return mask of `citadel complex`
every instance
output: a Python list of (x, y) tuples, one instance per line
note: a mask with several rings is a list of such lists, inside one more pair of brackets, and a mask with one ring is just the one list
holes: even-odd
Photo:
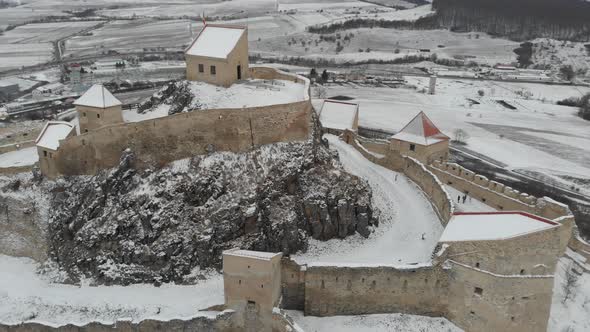
[[(326, 99), (318, 114), (325, 132), (336, 134), (374, 163), (404, 174), (418, 185), (432, 204), (444, 229), (430, 261), (409, 265), (382, 264), (378, 265), (314, 263), (302, 265), (281, 254), (239, 250), (225, 251), (223, 259), (225, 302), (216, 309), (221, 311), (217, 318), (204, 323), (209, 330), (228, 331), (296, 331), (300, 329), (282, 309), (302, 310), (306, 315), (321, 316), (402, 313), (445, 317), (465, 331), (543, 331), (547, 329), (557, 261), (569, 248), (590, 259), (590, 246), (578, 236), (573, 217), (568, 207), (548, 198), (538, 198), (525, 194), (447, 161), (449, 154), (449, 139), (422, 111), (389, 140), (370, 139), (358, 135), (359, 104)], [(312, 111), (309, 79), (265, 67), (249, 67), (248, 60), (247, 28), (238, 26), (206, 25), (186, 52), (186, 80), (217, 85), (222, 89), (251, 82), (291, 82), (301, 86), (302, 95), (295, 101), (248, 107), (237, 104), (229, 108), (198, 110), (131, 122), (125, 121), (120, 101), (101, 85), (92, 86), (75, 104), (79, 120), (78, 128), (67, 122), (51, 121), (46, 124), (36, 141), (41, 172), (49, 179), (64, 175), (94, 174), (100, 170), (116, 166), (123, 151), (130, 148), (137, 156), (138, 167), (158, 166), (176, 160), (217, 150), (239, 152), (270, 143), (308, 140), (311, 134)], [(445, 186), (446, 184), (498, 210), (486, 213), (457, 212)]]

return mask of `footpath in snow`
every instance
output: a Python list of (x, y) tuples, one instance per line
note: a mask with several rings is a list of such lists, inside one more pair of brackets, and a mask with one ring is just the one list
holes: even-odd
[(138, 321), (149, 318), (158, 320), (187, 319), (195, 316), (214, 315), (214, 312), (199, 312), (199, 310), (224, 302), (223, 293), (223, 280), (221, 275), (213, 274), (196, 285), (181, 286), (165, 284), (160, 287), (144, 284), (125, 286), (101, 286), (93, 287), (85, 285), (81, 286), (52, 283), (47, 276), (35, 274), (39, 264), (30, 259), (0, 255), (0, 322), (4, 324), (18, 324), (24, 321), (33, 321), (55, 326), (70, 324), (83, 325), (93, 321), (108, 323), (124, 318)]
[(331, 147), (337, 150), (345, 170), (368, 181), (373, 191), (373, 205), (379, 209), (381, 213), (379, 220), (380, 224), (370, 236), (366, 239), (357, 234), (342, 240), (334, 239), (325, 242), (312, 240), (307, 252), (291, 256), (299, 263), (324, 262), (336, 263), (393, 264), (408, 264), (429, 262), (431, 254), (443, 230), (442, 226), (430, 203), (419, 187), (402, 174), (390, 170), (370, 162), (351, 146), (343, 142), (333, 135), (325, 135)]

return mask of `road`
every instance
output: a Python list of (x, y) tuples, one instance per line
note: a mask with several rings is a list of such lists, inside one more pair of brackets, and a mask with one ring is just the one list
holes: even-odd
[(345, 241), (337, 239), (326, 241), (311, 241), (310, 246), (307, 253), (292, 256), (299, 262), (309, 262), (316, 261), (346, 263), (407, 264), (428, 262), (439, 238), (443, 231), (443, 227), (429, 201), (418, 186), (404, 175), (390, 170), (373, 163), (367, 159), (351, 146), (343, 142), (333, 135), (324, 135), (331, 147), (337, 150), (345, 170), (368, 181), (373, 192), (373, 206), (380, 210), (380, 224), (367, 240), (357, 235)]

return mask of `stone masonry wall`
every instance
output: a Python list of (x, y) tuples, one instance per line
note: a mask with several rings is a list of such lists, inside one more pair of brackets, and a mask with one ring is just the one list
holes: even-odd
[(103, 127), (63, 141), (56, 155), (56, 166), (58, 174), (67, 175), (94, 174), (99, 170), (116, 166), (123, 151), (129, 147), (137, 156), (137, 167), (160, 166), (172, 161), (185, 158), (215, 150), (241, 152), (256, 146), (279, 142), (299, 141), (308, 139), (312, 108), (309, 96), (309, 83), (306, 79), (269, 68), (253, 67), (250, 72), (256, 78), (290, 79), (305, 85), (305, 91), (301, 102), (247, 108), (206, 110), (184, 113), (138, 122), (117, 124)]
[(510, 187), (498, 182), (489, 180), (484, 176), (480, 175), (468, 170), (457, 164), (448, 163), (435, 162), (428, 167), (441, 181), (463, 192), (469, 192), (469, 195), (499, 210), (512, 211), (523, 211), (538, 215), (550, 219), (554, 219), (571, 214), (568, 207), (547, 197), (539, 198), (520, 192)]
[(560, 242), (561, 228), (566, 226), (558, 226), (550, 229), (521, 236), (516, 239), (508, 239), (488, 241), (484, 240), (476, 241), (460, 241), (448, 242), (448, 257), (460, 263), (478, 268), (498, 274), (507, 275), (550, 275), (554, 273), (556, 264), (564, 249)]
[(450, 293), (447, 318), (466, 331), (508, 331), (521, 332), (546, 331), (552, 300), (553, 276), (540, 276), (530, 277), (517, 275), (511, 276), (494, 275), (488, 272), (450, 261), (451, 268), (449, 272), (449, 289)]
[(445, 316), (448, 294), (448, 278), (444, 270), (439, 266), (405, 266), (401, 268), (392, 266), (323, 266), (309, 265), (305, 277), (305, 314), (317, 316), (370, 314), (398, 312), (435, 316)]
[(302, 269), (300, 265), (288, 258), (283, 258), (281, 262), (281, 283), (282, 298), (281, 307), (286, 309), (295, 310), (304, 310), (305, 296), (305, 269)]

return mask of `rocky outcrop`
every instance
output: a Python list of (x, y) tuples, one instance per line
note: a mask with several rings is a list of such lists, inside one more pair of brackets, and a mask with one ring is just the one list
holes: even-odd
[(173, 282), (189, 283), (199, 276), (200, 269), (221, 267), (221, 251), (234, 247), (256, 250), (290, 253), (305, 249), (309, 237), (325, 240), (336, 237), (342, 238), (357, 232), (367, 237), (376, 221), (371, 203), (371, 190), (366, 182), (345, 172), (340, 165), (334, 152), (316, 141), (299, 143), (283, 143), (264, 146), (247, 153), (216, 153), (175, 162), (162, 169), (138, 170), (134, 168), (134, 156), (132, 151), (125, 151), (118, 167), (92, 177), (82, 176), (60, 180), (54, 185), (49, 230), (50, 254), (69, 275), (75, 281), (83, 277), (92, 277), (99, 283)]

